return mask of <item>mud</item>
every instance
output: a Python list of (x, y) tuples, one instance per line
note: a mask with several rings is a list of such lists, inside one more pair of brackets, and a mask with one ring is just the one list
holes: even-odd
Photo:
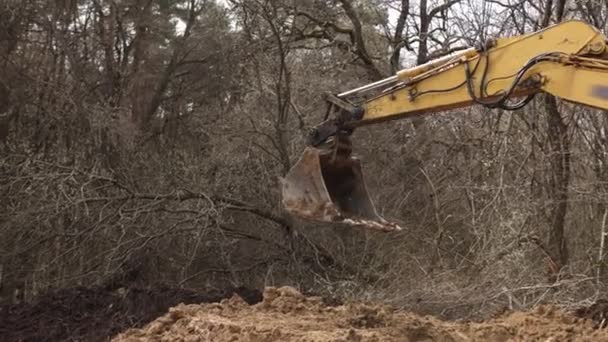
[(183, 303), (201, 303), (218, 302), (223, 299), (232, 297), (237, 292), (251, 304), (258, 302), (263, 298), (261, 292), (240, 287), (221, 291), (212, 291), (200, 292), (187, 289), (155, 286), (148, 288), (123, 288), (113, 291), (102, 288), (85, 288), (81, 287), (61, 290), (47, 293), (34, 302), (15, 305), (0, 305), (0, 341), (5, 342), (18, 341), (22, 342), (69, 341), (108, 341), (111, 337), (128, 328), (143, 326), (167, 312), (170, 307)]
[(313, 341), (317, 342), (328, 341), (418, 341), (608, 341), (608, 331), (597, 328), (597, 308), (584, 312), (567, 313), (552, 306), (541, 306), (531, 311), (509, 313), (483, 322), (446, 322), (430, 316), (421, 316), (411, 313), (395, 310), (390, 307), (376, 304), (359, 303), (331, 306), (319, 297), (308, 297), (289, 287), (265, 289), (263, 302), (250, 306), (237, 295), (214, 304), (191, 305), (181, 304), (170, 309), (168, 313), (140, 329), (130, 329), (116, 336), (114, 342), (159, 341)]

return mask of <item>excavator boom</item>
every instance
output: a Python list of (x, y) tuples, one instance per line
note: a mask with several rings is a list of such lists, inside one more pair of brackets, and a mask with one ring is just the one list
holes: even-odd
[(296, 163), (282, 181), (283, 206), (291, 213), (308, 220), (339, 223), (386, 231), (399, 230), (399, 225), (387, 221), (378, 214), (367, 192), (359, 160), (351, 156), (350, 136), (355, 128), (376, 123), (427, 114), (479, 104), (487, 107), (514, 110), (524, 107), (537, 93), (546, 92), (567, 101), (608, 110), (608, 55), (606, 37), (593, 27), (581, 21), (567, 21), (527, 35), (496, 39), (416, 67), (399, 71), (391, 77), (336, 95), (328, 95), (328, 118), (314, 128), (302, 158)]

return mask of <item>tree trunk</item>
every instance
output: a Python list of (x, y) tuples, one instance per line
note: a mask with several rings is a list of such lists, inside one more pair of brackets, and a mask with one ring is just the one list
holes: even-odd
[[(559, 111), (556, 98), (550, 95), (544, 95), (544, 102), (546, 111), (550, 154), (549, 158), (551, 167), (550, 183), (548, 184), (551, 204), (549, 215), (549, 233), (547, 244), (550, 256), (560, 269), (568, 263), (568, 251), (566, 241), (564, 234), (565, 220), (568, 208), (568, 190), (570, 179), (570, 145), (566, 126)], [(561, 21), (564, 11), (565, 1), (557, 1), (555, 8), (552, 8), (553, 1), (548, 1), (545, 9), (546, 11), (543, 20), (543, 27), (550, 26), (553, 10), (556, 14), (556, 21)]]
[(548, 134), (550, 147), (550, 160), (551, 170), (550, 193), (552, 205), (550, 209), (549, 220), (550, 227), (548, 242), (549, 253), (560, 269), (568, 262), (568, 251), (564, 234), (565, 220), (568, 207), (568, 190), (570, 178), (570, 168), (569, 139), (567, 133), (567, 126), (563, 121), (557, 106), (557, 102), (555, 97), (547, 95), (545, 98), (545, 106), (547, 113)]

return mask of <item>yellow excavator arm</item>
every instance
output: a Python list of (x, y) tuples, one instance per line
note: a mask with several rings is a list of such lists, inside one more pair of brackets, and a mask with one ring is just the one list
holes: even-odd
[(369, 197), (358, 160), (352, 157), (349, 136), (356, 127), (392, 120), (479, 104), (487, 107), (511, 110), (522, 108), (538, 93), (545, 92), (567, 101), (608, 110), (608, 54), (606, 37), (593, 27), (581, 21), (569, 21), (526, 35), (496, 39), (413, 68), (400, 71), (393, 76), (337, 95), (328, 95), (328, 111), (326, 120), (314, 128), (303, 155), (282, 180), (283, 205), (291, 214), (314, 221), (341, 223), (386, 231), (399, 230), (399, 226), (380, 217)]

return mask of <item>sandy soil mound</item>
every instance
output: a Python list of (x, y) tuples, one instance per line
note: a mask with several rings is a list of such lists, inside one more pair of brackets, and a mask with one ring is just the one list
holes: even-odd
[(577, 317), (573, 314), (560, 311), (550, 306), (543, 306), (529, 312), (517, 312), (483, 322), (445, 322), (432, 317), (425, 317), (405, 312), (396, 311), (387, 306), (357, 303), (330, 307), (320, 297), (307, 297), (290, 287), (277, 288), (266, 288), (262, 302), (252, 306), (247, 305), (240, 297), (235, 296), (220, 303), (200, 305), (179, 305), (170, 309), (168, 313), (140, 329), (131, 329), (115, 337), (114, 342), (158, 341), (289, 341), (480, 341), (608, 341), (608, 331), (595, 329), (593, 320)]

